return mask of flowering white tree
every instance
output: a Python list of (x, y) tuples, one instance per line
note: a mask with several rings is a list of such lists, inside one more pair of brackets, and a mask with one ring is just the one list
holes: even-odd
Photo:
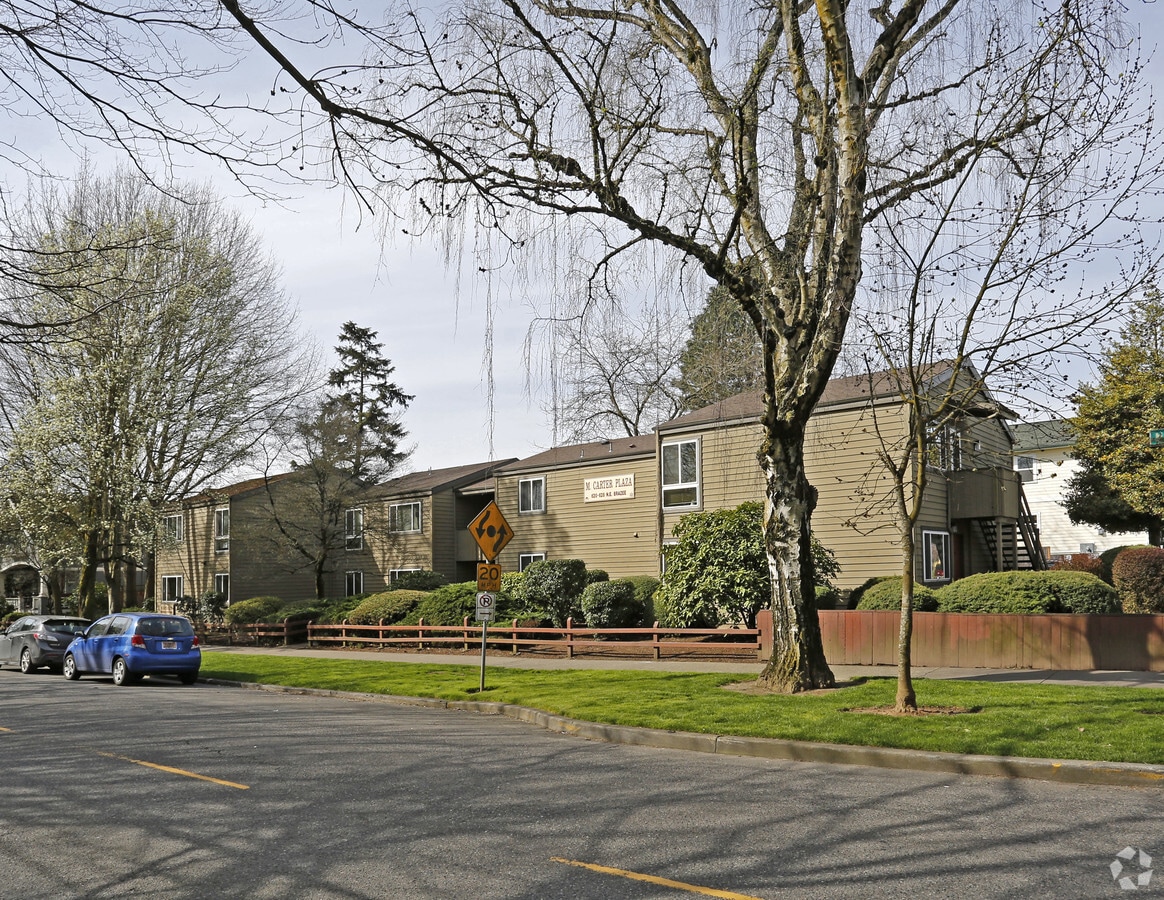
[(105, 564), (115, 587), (124, 581), (125, 566), (147, 564), (157, 506), (214, 483), (246, 462), (270, 423), (286, 410), (312, 372), (311, 359), (300, 352), (293, 314), (278, 287), (275, 269), (247, 224), (203, 188), (187, 186), (162, 195), (138, 175), (123, 171), (103, 179), (84, 172), (66, 195), (48, 190), (26, 209), (16, 246), (29, 248), (16, 264), (30, 269), (46, 258), (56, 261), (35, 290), (0, 279), (0, 299), (20, 316), (43, 324), (31, 333), (35, 340), (8, 345), (3, 356), (3, 407), (12, 428), (0, 479), (14, 504), (10, 511), (44, 551), (80, 566), (80, 596), (91, 604), (97, 566)]

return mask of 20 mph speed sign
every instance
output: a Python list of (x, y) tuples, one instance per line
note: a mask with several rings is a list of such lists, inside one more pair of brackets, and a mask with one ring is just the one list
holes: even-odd
[(495, 614), (495, 594), (488, 592), (478, 592), (476, 595), (476, 621), (481, 622), (490, 622), (494, 620)]

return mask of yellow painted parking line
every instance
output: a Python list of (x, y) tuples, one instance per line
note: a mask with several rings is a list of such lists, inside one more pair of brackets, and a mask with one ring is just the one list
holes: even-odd
[(3, 727), (0, 727), (0, 732), (11, 733), (11, 729)]
[(717, 889), (699, 886), (664, 878), (596, 864), (553, 857), (551, 861), (587, 869), (597, 872), (650, 883), (662, 886), (718, 898), (725, 900), (761, 900), (761, 898)]
[(105, 752), (97, 751), (100, 756), (128, 762), (166, 772), (209, 782), (246, 791), (249, 786), (195, 773), (181, 769), (140, 760)]

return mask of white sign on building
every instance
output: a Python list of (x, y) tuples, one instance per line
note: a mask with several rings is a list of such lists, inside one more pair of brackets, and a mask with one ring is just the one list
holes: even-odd
[(628, 474), (584, 479), (584, 502), (590, 502), (627, 499), (634, 498), (634, 473)]

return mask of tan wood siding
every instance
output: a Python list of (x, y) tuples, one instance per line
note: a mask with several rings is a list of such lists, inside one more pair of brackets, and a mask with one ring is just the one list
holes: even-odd
[[(502, 474), (497, 477), (496, 501), (514, 532), (514, 538), (502, 552), (499, 560), (504, 571), (517, 571), (520, 553), (545, 553), (547, 559), (578, 558), (584, 560), (589, 568), (606, 570), (612, 578), (644, 574), (657, 575), (659, 571), (658, 498), (654, 456), (616, 459), (534, 473)], [(584, 480), (633, 473), (635, 481), (633, 498), (585, 502)], [(519, 480), (540, 475), (545, 477), (546, 513), (521, 515), (518, 511)]]

